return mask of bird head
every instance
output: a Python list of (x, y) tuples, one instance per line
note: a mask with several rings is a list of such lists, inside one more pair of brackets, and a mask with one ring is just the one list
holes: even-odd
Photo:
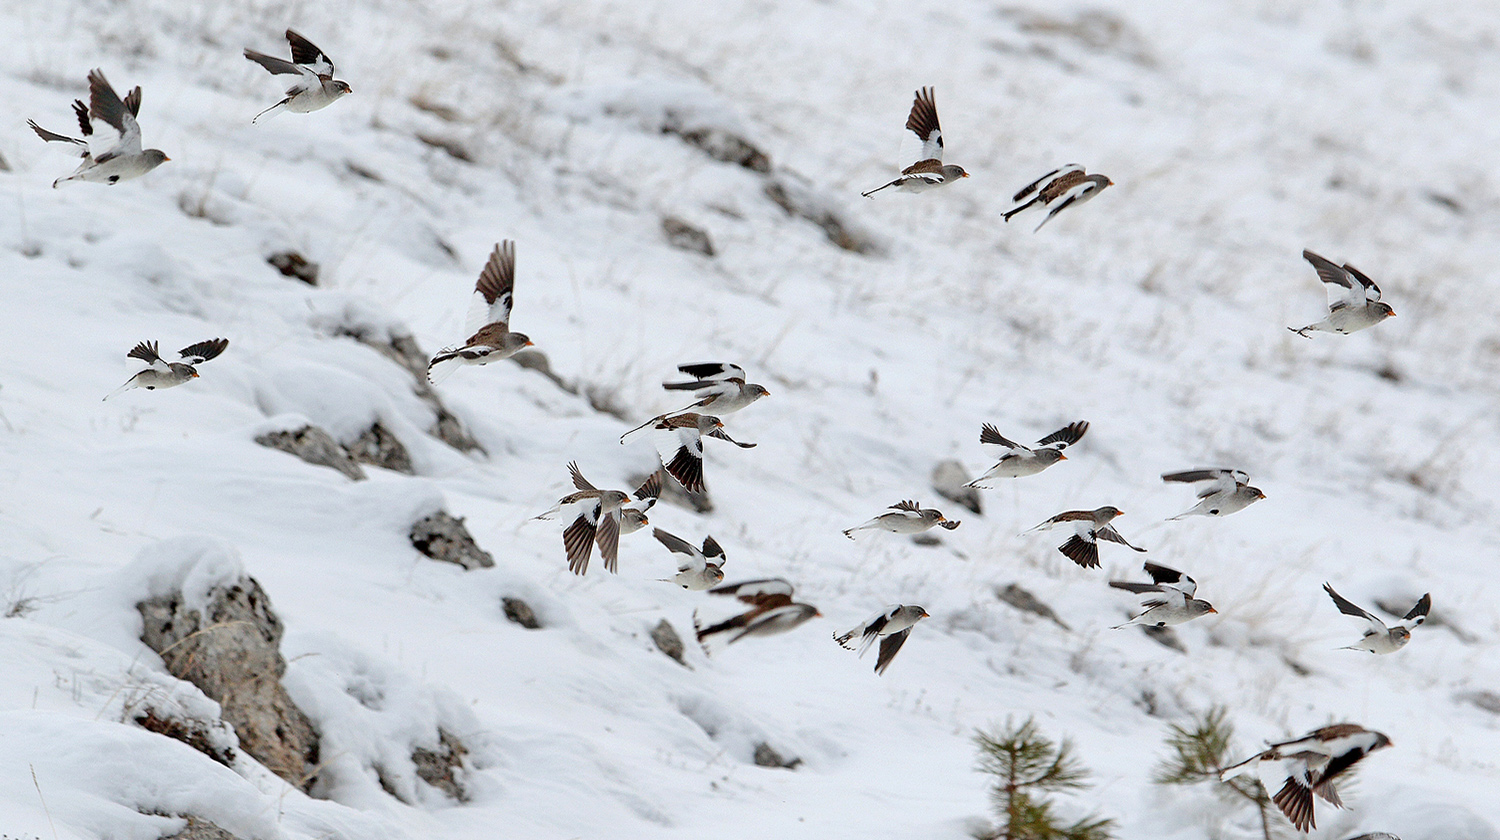
[(1392, 308), (1387, 304), (1380, 301), (1371, 304), (1377, 313), (1381, 314), (1382, 317), (1395, 317), (1396, 314)]
[(334, 84), (336, 92), (340, 95), (352, 93), (352, 89), (345, 81), (335, 80)]

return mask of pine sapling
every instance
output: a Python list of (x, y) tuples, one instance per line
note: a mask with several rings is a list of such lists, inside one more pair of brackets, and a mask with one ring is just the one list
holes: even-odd
[(1067, 738), (1057, 745), (1040, 734), (1033, 717), (1017, 727), (1010, 721), (988, 733), (976, 732), (975, 741), (979, 749), (978, 769), (995, 777), (991, 792), (991, 802), (999, 822), (993, 829), (975, 835), (978, 840), (1109, 840), (1113, 820), (1092, 815), (1066, 825), (1063, 818), (1053, 812), (1053, 804), (1043, 794), (1085, 788), (1088, 773), (1072, 754), (1073, 745)]
[(1262, 837), (1266, 840), (1274, 840), (1272, 829), (1274, 809), (1271, 798), (1258, 779), (1240, 776), (1221, 782), (1220, 773), (1229, 763), (1229, 746), (1233, 736), (1233, 725), (1227, 721), (1227, 708), (1214, 706), (1194, 717), (1190, 728), (1171, 723), (1166, 743), (1173, 753), (1158, 766), (1153, 776), (1153, 783), (1167, 785), (1192, 785), (1210, 781), (1216, 793), (1226, 799), (1255, 805), (1261, 820)]

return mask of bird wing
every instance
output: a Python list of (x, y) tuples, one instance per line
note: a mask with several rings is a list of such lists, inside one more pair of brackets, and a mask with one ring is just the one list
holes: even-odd
[(596, 527), (595, 539), (599, 547), (601, 556), (604, 561), (606, 570), (612, 573), (617, 573), (618, 553), (618, 544), (620, 533), (621, 514), (618, 508), (600, 517)]
[(171, 370), (166, 362), (160, 358), (158, 349), (159, 345), (154, 341), (141, 341), (127, 353), (127, 358), (134, 358), (144, 361), (152, 368), (163, 371)]
[(1388, 628), (1379, 618), (1340, 595), (1325, 581), (1324, 588), (1338, 608), (1343, 614), (1362, 618), (1369, 622), (1372, 628), (1366, 634), (1376, 633), (1383, 634), (1388, 633)]
[(1319, 278), (1325, 285), (1328, 294), (1330, 311), (1364, 303), (1366, 293), (1363, 284), (1344, 268), (1309, 250), (1303, 250), (1303, 256), (1315, 269)]
[(178, 351), (182, 361), (190, 365), (197, 365), (217, 357), (226, 349), (229, 342), (224, 338), (217, 338), (196, 343)]
[(500, 324), (502, 328), (507, 330), (512, 307), (514, 266), (515, 262), (514, 243), (509, 239), (497, 244), (478, 278), (466, 321), (466, 330), (471, 334), (487, 324)]
[(755, 443), (743, 443), (733, 439), (721, 428), (715, 428), (705, 434), (711, 437), (729, 442), (743, 449), (753, 448), (758, 445)]
[(563, 532), (563, 540), (570, 571), (581, 576), (586, 573), (596, 533), (595, 521), (591, 521), (590, 512), (597, 518), (598, 506), (581, 512)]
[(1415, 620), (1413, 626), (1423, 623), (1426, 619), (1430, 611), (1431, 603), (1430, 592), (1423, 595), (1410, 611), (1403, 617), (1403, 621), (1410, 621)]
[(311, 78), (316, 76), (309, 68), (300, 66), (284, 59), (246, 48), (243, 52), (244, 57), (259, 64), (273, 75), (296, 75)]
[(758, 579), (727, 584), (708, 590), (708, 594), (719, 595), (728, 595), (746, 603), (755, 603), (759, 600), (772, 597), (785, 597), (789, 603), (795, 588), (785, 579), (772, 578), (770, 579)]
[(887, 636), (880, 642), (879, 650), (874, 670), (877, 675), (882, 675), (906, 641), (914, 627), (907, 628)]
[(1196, 582), (1193, 578), (1174, 569), (1147, 561), (1144, 565), (1145, 571), (1151, 575), (1155, 584), (1182, 592), (1186, 597), (1191, 598), (1196, 594)]
[(641, 509), (646, 510), (653, 506), (660, 496), (662, 489), (661, 472), (657, 470), (652, 472), (632, 494), (637, 501), (647, 502)]
[(659, 528), (653, 528), (653, 536), (672, 552), (688, 555), (696, 558), (701, 556), (697, 548), (684, 540)]
[(1248, 483), (1248, 475), (1242, 471), (1219, 468), (1208, 468), (1161, 474), (1164, 482), (1195, 483), (1205, 482), (1204, 486), (1198, 489), (1197, 494), (1200, 499), (1218, 493), (1228, 493), (1233, 491), (1238, 483)]
[(291, 49), (292, 60), (295, 64), (303, 66), (320, 76), (331, 78), (334, 72), (334, 67), (333, 63), (324, 52), (307, 39), (289, 28), (285, 33)]
[(697, 380), (723, 380), (735, 378), (746, 380), (746, 373), (742, 367), (734, 364), (718, 362), (708, 362), (704, 363), (693, 363), (678, 365), (677, 370)]
[(1133, 545), (1132, 545), (1111, 526), (1105, 525), (1095, 531), (1096, 539), (1102, 539), (1118, 543), (1126, 546), (1138, 552), (1143, 552), (1147, 550)]
[(1089, 425), (1088, 421), (1078, 421), (1052, 433), (1038, 441), (1038, 447), (1051, 446), (1060, 451), (1076, 443), (1088, 430)]
[(981, 444), (1003, 447), (1007, 450), (1029, 449), (1018, 444), (1004, 437), (994, 425), (986, 423), (982, 427), (980, 438)]
[(1345, 263), (1343, 267), (1361, 286), (1365, 300), (1369, 302), (1379, 301), (1381, 297), (1381, 291), (1374, 281), (1350, 264)]
[(943, 154), (943, 141), (935, 101), (934, 93), (932, 87), (923, 87), (916, 92), (912, 108), (905, 127), (912, 131), (922, 143), (919, 160), (940, 162)]
[(1021, 201), (1034, 192), (1044, 183), (1055, 177), (1074, 171), (1082, 173), (1086, 170), (1082, 165), (1074, 163), (1053, 170), (1029, 184), (1013, 196), (1013, 201)]
[(712, 565), (717, 568), (721, 568), (727, 558), (725, 552), (712, 536), (705, 536), (701, 550), (706, 565)]
[(569, 475), (576, 490), (597, 493), (598, 489), (582, 475), (581, 471), (575, 461), (571, 461), (568, 465)]
[(910, 500), (904, 500), (888, 507), (889, 509), (899, 511), (908, 516), (920, 515), (920, 506), (917, 502)]
[[(1038, 231), (1048, 222), (1064, 210), (1076, 203), (1083, 203), (1092, 198), (1104, 185), (1094, 179), (1099, 176), (1091, 176), (1075, 184), (1069, 186), (1059, 194), (1057, 203), (1053, 208), (1034, 230)], [(1065, 173), (1064, 177), (1073, 173)]]
[[(118, 96), (99, 69), (93, 69), (88, 76), (90, 87), (90, 115), (93, 119), (102, 121), (114, 128), (118, 135), (118, 140), (101, 154), (94, 155), (97, 163), (122, 155), (133, 156), (141, 153), (141, 139), (140, 130), (134, 114)], [(131, 93), (135, 107), (139, 108), (140, 95), (138, 89)]]

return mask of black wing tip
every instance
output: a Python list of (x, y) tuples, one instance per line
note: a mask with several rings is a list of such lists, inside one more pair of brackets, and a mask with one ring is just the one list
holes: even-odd
[(1087, 541), (1075, 534), (1067, 541), (1058, 547), (1058, 551), (1083, 568), (1100, 568), (1099, 556), (1097, 543)]

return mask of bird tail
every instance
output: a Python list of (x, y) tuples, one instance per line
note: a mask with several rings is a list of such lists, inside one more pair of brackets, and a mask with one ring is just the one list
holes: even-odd
[(647, 426), (653, 424), (658, 418), (654, 417), (620, 435), (620, 443), (623, 444), (627, 436), (643, 429)]
[(1302, 328), (1294, 328), (1288, 327), (1287, 329), (1305, 338), (1310, 338), (1309, 331), (1313, 330), (1313, 325), (1309, 325)]
[(258, 123), (261, 118), (269, 116), (273, 117), (285, 109), (290, 99), (289, 97), (261, 112), (252, 119), (252, 124)]
[(134, 387), (134, 377), (105, 396), (102, 401), (106, 401)]
[(461, 358), (456, 354), (446, 351), (442, 351), (432, 358), (427, 369), (427, 378), (430, 384), (436, 385), (447, 379), (459, 368), (463, 366)]
[(874, 193), (876, 193), (889, 187), (891, 187), (899, 183), (899, 179), (898, 179), (871, 190), (860, 193), (862, 196), (868, 198), (873, 198)]

